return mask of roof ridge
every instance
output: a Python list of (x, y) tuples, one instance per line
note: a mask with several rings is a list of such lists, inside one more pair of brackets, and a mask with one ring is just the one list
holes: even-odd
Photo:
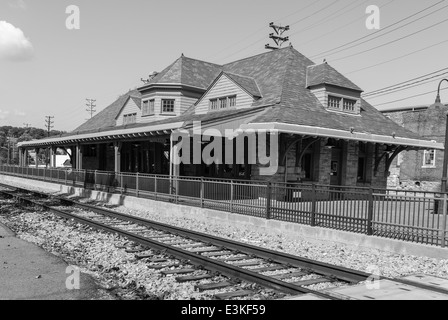
[(186, 59), (188, 59), (200, 62), (209, 64), (214, 65), (219, 67), (223, 67), (223, 65), (207, 61), (199, 59), (191, 58), (192, 57), (180, 56)]
[(288, 72), (291, 70), (290, 66), (292, 65), (293, 61), (293, 57), (290, 56), (292, 55), (289, 55), (288, 60), (289, 60), (286, 68), (284, 73), (283, 80), (281, 88), (280, 103), (284, 102), (283, 101), (285, 90), (285, 84), (287, 80), (288, 77), (287, 76)]
[(268, 52), (264, 52), (256, 55), (244, 58), (227, 63), (221, 66), (223, 66), (224, 67), (228, 65), (243, 61), (245, 60), (252, 59), (259, 56), (264, 55), (271, 54), (282, 51), (289, 49), (295, 50), (294, 49), (294, 48), (288, 46), (288, 47), (277, 49), (279, 50), (273, 50)]

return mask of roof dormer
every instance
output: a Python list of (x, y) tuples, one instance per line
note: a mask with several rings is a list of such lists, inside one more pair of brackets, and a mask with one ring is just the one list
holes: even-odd
[(331, 66), (324, 62), (323, 64), (310, 66), (307, 69), (306, 88), (310, 90), (328, 111), (339, 112), (350, 114), (359, 115), (361, 108), (361, 93), (364, 91), (361, 89)]
[(250, 108), (254, 102), (262, 97), (261, 93), (255, 79), (248, 77), (226, 72), (221, 72), (202, 97), (197, 102), (195, 108), (195, 114), (204, 114), (210, 112), (219, 111), (232, 108), (239, 109)]

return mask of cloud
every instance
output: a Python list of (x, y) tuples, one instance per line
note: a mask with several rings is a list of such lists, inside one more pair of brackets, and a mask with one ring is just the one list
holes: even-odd
[(10, 112), (9, 111), (5, 111), (0, 109), (0, 120), (5, 120), (8, 116)]
[(22, 111), (18, 110), (14, 110), (14, 115), (20, 117), (25, 117), (26, 115), (26, 113)]
[(5, 21), (0, 21), (0, 59), (6, 60), (17, 61), (23, 61), (32, 59), (34, 55), (34, 49), (31, 43), (25, 36), (22, 30)]
[(16, 0), (12, 2), (10, 2), (8, 3), (11, 8), (18, 9), (26, 10), (28, 7), (26, 3), (22, 0)]

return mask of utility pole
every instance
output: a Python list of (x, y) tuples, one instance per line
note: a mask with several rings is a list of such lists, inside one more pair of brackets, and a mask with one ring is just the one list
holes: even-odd
[(90, 113), (90, 118), (92, 118), (94, 113), (96, 112), (95, 108), (96, 108), (95, 102), (97, 101), (93, 99), (86, 99), (87, 103), (86, 102), (86, 106), (89, 108), (85, 110)]
[(274, 29), (275, 33), (271, 33), (269, 36), (270, 39), (273, 39), (277, 46), (278, 47), (271, 46), (268, 44), (265, 45), (265, 49), (275, 50), (280, 49), (284, 42), (289, 41), (289, 37), (283, 37), (283, 33), (290, 30), (289, 26), (282, 27), (282, 26), (275, 25), (272, 21), (268, 26)]
[(27, 128), (32, 124), (29, 123), (23, 123), (23, 125)]
[(54, 119), (54, 116), (46, 116), (46, 121), (45, 119), (46, 124), (48, 137), (50, 136), (51, 129), (54, 127), (53, 125), (54, 121), (51, 120)]

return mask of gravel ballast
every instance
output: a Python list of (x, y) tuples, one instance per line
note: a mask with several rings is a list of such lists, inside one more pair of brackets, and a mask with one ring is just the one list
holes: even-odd
[[(69, 263), (79, 266), (83, 272), (89, 273), (111, 292), (114, 297), (126, 299), (210, 299), (212, 295), (225, 290), (198, 293), (191, 283), (177, 283), (173, 276), (161, 277), (159, 272), (148, 270), (145, 261), (136, 261), (135, 256), (115, 247), (125, 244), (126, 240), (118, 236), (91, 230), (90, 228), (55, 217), (49, 219), (47, 214), (36, 212), (19, 213), (12, 203), (9, 207), (3, 206), (0, 212), (0, 221), (12, 228), (20, 238), (38, 244), (48, 251), (62, 257)], [(150, 213), (121, 206), (112, 208), (116, 211), (180, 227), (258, 246), (332, 264), (371, 273), (373, 272), (388, 277), (400, 277), (415, 274), (426, 274), (448, 279), (448, 259), (442, 260), (431, 258), (389, 253), (374, 249), (361, 249), (346, 245), (327, 242), (311, 242), (281, 234), (263, 234), (256, 232), (245, 226), (232, 226), (210, 221), (206, 223), (192, 217), (176, 217), (168, 212)], [(260, 290), (259, 299), (269, 299), (269, 292)], [(312, 289), (326, 289), (325, 283), (308, 287)], [(195, 282), (195, 284), (210, 283), (208, 279)], [(82, 200), (91, 203), (88, 199)]]

